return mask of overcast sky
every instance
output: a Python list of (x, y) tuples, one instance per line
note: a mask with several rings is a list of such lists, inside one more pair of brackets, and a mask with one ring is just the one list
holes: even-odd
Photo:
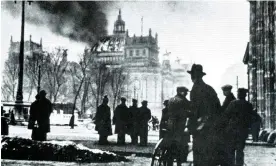
[[(117, 19), (118, 9), (122, 9), (122, 18), (126, 23), (126, 28), (131, 36), (135, 33), (137, 36), (141, 35), (141, 17), (143, 17), (143, 35), (147, 35), (150, 27), (153, 34), (158, 33), (160, 52), (160, 59), (162, 59), (162, 54), (167, 50), (171, 52), (171, 59), (175, 59), (179, 57), (183, 63), (198, 63), (203, 65), (204, 71), (208, 74), (203, 78), (207, 83), (214, 87), (221, 97), (220, 86), (228, 82), (234, 86), (236, 82), (236, 75), (239, 75), (240, 81), (239, 85), (247, 88), (246, 71), (246, 66), (241, 64), (249, 37), (249, 2), (242, 0), (238, 2), (214, 1), (156, 2), (118, 2), (107, 7), (105, 12), (108, 20), (108, 33), (112, 34), (114, 21)], [(62, 46), (68, 48), (69, 60), (76, 60), (77, 54), (81, 54), (84, 50), (85, 44), (72, 41), (68, 39), (54, 34), (46, 27), (32, 25), (27, 23), (25, 27), (25, 39), (29, 39), (31, 33), (33, 41), (39, 42), (40, 38), (43, 37), (43, 46), (46, 48), (52, 48), (58, 46)], [(11, 34), (14, 41), (20, 41), (20, 19), (12, 17), (6, 10), (1, 10), (1, 69), (6, 58)], [(32, 6), (27, 6), (27, 10), (31, 10)]]

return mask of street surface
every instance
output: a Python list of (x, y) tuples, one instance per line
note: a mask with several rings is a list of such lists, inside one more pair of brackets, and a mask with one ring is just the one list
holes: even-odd
[[(95, 144), (98, 139), (97, 131), (93, 130), (89, 130), (82, 126), (78, 126), (71, 130), (69, 126), (51, 126), (51, 131), (48, 135), (48, 140), (70, 140), (75, 142), (80, 143), (90, 148), (98, 148), (104, 150), (116, 151), (123, 152), (138, 152), (148, 154), (152, 153), (155, 145), (159, 138), (157, 131), (149, 131), (149, 147), (132, 146), (134, 145), (119, 146), (115, 145), (103, 146), (97, 145)], [(271, 166), (276, 165), (276, 147), (254, 146), (247, 145), (245, 149), (245, 161), (247, 166)], [(95, 165), (104, 166), (131, 165), (140, 166), (144, 166), (149, 165), (151, 160), (147, 154), (146, 157), (139, 157), (133, 154), (127, 157), (133, 161), (129, 163), (96, 163), (82, 164), (78, 163), (77, 165), (84, 166), (97, 166)], [(31, 130), (28, 130), (26, 126), (10, 126), (10, 136), (17, 136), (26, 138), (30, 138), (31, 134)], [(0, 160), (2, 165), (16, 166), (22, 165), (33, 166), (38, 164), (37, 162), (31, 161)], [(44, 161), (39, 163), (40, 166), (72, 166), (77, 164), (75, 163), (70, 163), (56, 162)], [(109, 136), (108, 140), (113, 143), (116, 142), (117, 135), (113, 134), (115, 135)], [(192, 153), (189, 153), (188, 160), (192, 161)], [(126, 142), (129, 143), (130, 141), (130, 137), (126, 135)]]

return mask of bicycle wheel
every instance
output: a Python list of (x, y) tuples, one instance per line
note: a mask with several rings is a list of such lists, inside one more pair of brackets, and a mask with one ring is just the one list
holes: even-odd
[(167, 164), (167, 162), (165, 158), (166, 150), (167, 149), (162, 148), (162, 145), (161, 147), (163, 139), (162, 139), (160, 140), (159, 140), (155, 147), (154, 152), (152, 157), (151, 166), (166, 166)]

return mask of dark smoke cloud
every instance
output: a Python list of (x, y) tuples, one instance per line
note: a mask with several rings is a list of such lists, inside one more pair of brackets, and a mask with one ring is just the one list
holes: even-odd
[[(107, 20), (106, 16), (104, 12), (107, 6), (111, 5), (113, 2), (106, 2), (68, 1), (35, 1), (30, 5), (26, 4), (26, 21), (32, 24), (39, 26), (45, 26), (49, 28), (53, 33), (67, 37), (75, 41), (86, 42), (84, 43), (92, 44), (101, 37), (107, 34)], [(17, 2), (15, 5), (14, 2), (2, 2), (1, 5), (2, 9), (6, 9), (10, 12), (12, 16), (16, 17), (20, 16), (21, 12), (21, 2)]]

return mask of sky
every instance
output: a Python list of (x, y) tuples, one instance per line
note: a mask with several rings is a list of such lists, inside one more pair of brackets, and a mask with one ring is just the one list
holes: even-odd
[[(160, 60), (167, 49), (171, 53), (170, 57), (172, 61), (179, 57), (182, 63), (195, 63), (203, 65), (203, 69), (207, 74), (204, 78), (205, 82), (214, 87), (221, 99), (223, 98), (220, 87), (227, 83), (235, 86), (237, 76), (239, 76), (239, 86), (247, 87), (246, 67), (242, 62), (247, 43), (249, 39), (249, 2), (243, 1), (195, 1), (173, 2), (128, 2), (120, 1), (106, 7), (104, 13), (107, 15), (108, 25), (107, 29), (109, 34), (112, 34), (114, 21), (117, 19), (119, 8), (122, 12), (122, 18), (125, 22), (130, 36), (136, 35), (141, 36), (141, 19), (143, 16), (143, 35), (148, 35), (150, 27), (152, 30), (152, 34), (158, 33), (158, 38), (160, 50), (159, 56)], [(39, 42), (43, 37), (43, 46), (46, 50), (55, 47), (60, 46), (68, 48), (68, 60), (77, 61), (77, 55), (82, 53), (87, 44), (73, 41), (53, 33), (45, 26), (36, 26), (32, 24), (26, 23), (25, 28), (25, 39), (29, 39), (30, 33), (32, 36), (32, 41)], [(3, 67), (3, 63), (7, 56), (11, 34), (14, 41), (20, 41), (20, 18), (11, 16), (9, 12), (2, 9), (1, 12), (1, 72)], [(32, 6), (27, 6), (27, 10), (30, 10)]]

